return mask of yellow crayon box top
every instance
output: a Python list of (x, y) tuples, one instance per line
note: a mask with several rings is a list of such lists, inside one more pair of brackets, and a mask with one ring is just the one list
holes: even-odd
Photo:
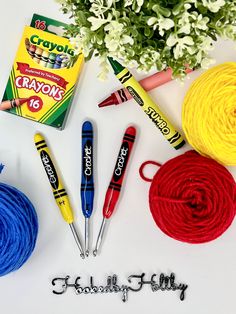
[(22, 105), (8, 110), (10, 113), (42, 123), (61, 129), (63, 128), (71, 103), (75, 87), (84, 59), (82, 53), (76, 54), (68, 38), (62, 37), (28, 26), (26, 26), (17, 52), (4, 95), (3, 100), (9, 100), (21, 98), (29, 99)]

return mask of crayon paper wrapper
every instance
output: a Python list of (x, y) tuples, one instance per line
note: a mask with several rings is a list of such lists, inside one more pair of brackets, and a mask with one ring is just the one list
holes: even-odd
[[(39, 30), (32, 27), (26, 26), (19, 47), (10, 76), (8, 81), (3, 100), (8, 100), (18, 98), (28, 98), (28, 101), (21, 106), (8, 110), (13, 114), (39, 122), (48, 125), (58, 128), (63, 128), (64, 121), (67, 115), (72, 99), (75, 86), (83, 61), (83, 54), (76, 55), (73, 48), (70, 44), (69, 39)], [(52, 55), (54, 64), (50, 66), (55, 67), (55, 59), (59, 56), (60, 63), (58, 68), (47, 68), (48, 62), (38, 61), (36, 57), (32, 57), (28, 52), (30, 45), (36, 46), (36, 53), (43, 54), (50, 58), (50, 54)]]

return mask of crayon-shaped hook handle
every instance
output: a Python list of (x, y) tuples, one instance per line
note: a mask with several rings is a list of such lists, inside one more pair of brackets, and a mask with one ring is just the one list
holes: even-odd
[(91, 121), (84, 121), (82, 128), (82, 160), (81, 183), (81, 201), (83, 214), (85, 218), (90, 218), (93, 210), (94, 192), (93, 166), (93, 127)]
[(136, 136), (136, 130), (132, 125), (126, 129), (122, 142), (116, 163), (113, 173), (113, 175), (106, 193), (103, 209), (103, 214), (104, 218), (109, 219), (113, 212), (119, 197), (126, 170)]
[(58, 206), (65, 221), (70, 224), (74, 221), (72, 209), (69, 200), (68, 195), (57, 170), (53, 161), (51, 152), (47, 144), (45, 139), (42, 135), (38, 133), (39, 134), (35, 134), (34, 141), (40, 157), (42, 163), (46, 173), (52, 189), (55, 200)]

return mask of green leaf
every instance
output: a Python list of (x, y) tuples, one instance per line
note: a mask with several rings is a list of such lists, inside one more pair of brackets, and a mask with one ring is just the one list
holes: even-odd
[(172, 12), (174, 15), (178, 15), (184, 7), (184, 3), (182, 2), (181, 2), (176, 5), (174, 7), (172, 11)]
[(145, 27), (144, 30), (144, 34), (147, 38), (151, 38), (152, 37), (154, 32), (153, 29), (149, 28), (150, 27)]
[(165, 17), (169, 17), (171, 15), (171, 11), (168, 9), (160, 6), (159, 9), (160, 14), (164, 16)]
[(207, 13), (208, 9), (202, 5), (198, 5), (197, 8), (201, 14), (205, 15)]
[(94, 53), (94, 50), (92, 50), (88, 53), (90, 54), (85, 58), (85, 61), (89, 61), (92, 57)]

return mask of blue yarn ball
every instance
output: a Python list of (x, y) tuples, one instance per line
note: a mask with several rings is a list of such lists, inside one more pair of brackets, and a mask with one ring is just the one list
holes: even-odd
[(18, 269), (27, 261), (34, 249), (38, 232), (38, 221), (36, 212), (33, 205), (25, 195), (14, 187), (1, 183), (0, 184), (0, 277)]

